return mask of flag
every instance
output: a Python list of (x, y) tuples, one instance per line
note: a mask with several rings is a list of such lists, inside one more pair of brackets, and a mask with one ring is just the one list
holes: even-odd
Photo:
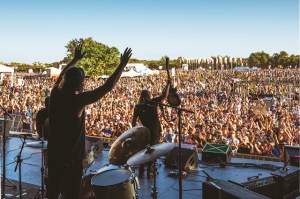
[(227, 64), (227, 57), (224, 57), (224, 64)]
[(229, 60), (230, 63), (232, 63), (232, 57), (230, 57)]

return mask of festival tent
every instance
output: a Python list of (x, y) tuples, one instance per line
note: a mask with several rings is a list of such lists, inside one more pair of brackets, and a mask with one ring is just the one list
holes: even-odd
[(14, 71), (14, 69), (10, 67), (5, 66), (0, 64), (0, 73), (13, 73)]
[(147, 67), (145, 68), (139, 72), (141, 75), (147, 75), (145, 76), (150, 75), (156, 74), (156, 72), (152, 70)]
[(258, 67), (253, 66), (255, 67), (250, 68), (250, 70), (260, 70), (260, 68)]
[(124, 72), (122, 73), (121, 77), (133, 77), (142, 76), (143, 74), (135, 72), (133, 69), (128, 70), (130, 71)]
[(5, 74), (10, 73), (11, 75), (11, 81), (12, 79), (11, 83), (11, 86), (13, 86), (13, 81), (14, 69), (10, 67), (5, 66), (0, 64), (0, 77), (2, 82), (4, 75)]
[(61, 71), (61, 69), (56, 68), (52, 67), (48, 67), (47, 69), (46, 67), (47, 75), (53, 78), (57, 78), (59, 75)]
[(246, 66), (237, 66), (233, 69), (236, 70), (250, 70), (250, 68)]

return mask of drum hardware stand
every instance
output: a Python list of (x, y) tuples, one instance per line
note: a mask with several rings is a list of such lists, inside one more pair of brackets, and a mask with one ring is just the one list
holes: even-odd
[(7, 115), (10, 119), (14, 119), (12, 117), (6, 110), (1, 104), (0, 107), (4, 112), (4, 126), (2, 142), (3, 141), (2, 147), (3, 159), (3, 165), (2, 170), (3, 168), (2, 175), (2, 191), (1, 198), (9, 198), (14, 196), (10, 194), (5, 194), (5, 187), (11, 185), (6, 185), (5, 180), (7, 179), (12, 185), (15, 190), (16, 186), (13, 182), (9, 181), (6, 177), (6, 121)]
[(21, 160), (21, 154), (23, 150), (25, 143), (26, 137), (27, 139), (28, 134), (24, 134), (24, 139), (19, 153), (16, 157), (15, 159), (17, 159), (16, 162), (16, 164), (14, 172), (16, 172), (18, 165), (19, 167), (19, 196), (16, 197), (19, 197), (21, 199), (22, 199), (22, 188), (21, 173), (21, 164), (23, 160), (22, 158)]
[(153, 161), (152, 166), (153, 177), (154, 183), (152, 187), (151, 195), (153, 199), (157, 199), (157, 195), (158, 193), (156, 187), (157, 187), (156, 184), (156, 175), (158, 174), (156, 166), (156, 161), (157, 160)]
[(33, 199), (39, 199), (37, 198), (45, 199), (45, 191), (46, 191), (44, 182), (45, 166), (44, 164), (45, 160), (44, 151), (43, 152), (44, 146), (44, 125), (42, 125), (42, 131), (41, 140), (42, 146), (41, 150), (42, 154), (41, 159), (41, 187), (35, 196), (35, 198)]
[[(194, 113), (195, 112), (186, 109), (180, 108), (179, 108), (176, 106), (169, 105), (165, 104), (159, 102), (151, 101), (151, 103), (154, 103), (158, 105), (162, 105), (164, 106), (173, 108), (177, 110), (178, 120), (178, 138), (179, 136), (178, 143), (178, 160), (179, 176), (178, 181), (179, 179), (179, 199), (182, 199), (182, 156), (181, 139), (181, 114), (183, 111), (186, 112), (190, 113)], [(151, 106), (151, 104), (146, 104), (149, 105)]]

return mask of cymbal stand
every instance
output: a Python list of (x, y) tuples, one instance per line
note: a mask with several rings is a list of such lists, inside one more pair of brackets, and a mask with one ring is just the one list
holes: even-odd
[(21, 154), (23, 150), (25, 143), (25, 141), (28, 135), (24, 135), (24, 139), (19, 153), (16, 157), (15, 160), (16, 158), (16, 164), (14, 172), (16, 172), (16, 171), (19, 165), (19, 198), (22, 199), (22, 187), (21, 172), (21, 164), (23, 160), (22, 158), (21, 160)]
[(157, 195), (158, 193), (156, 187), (157, 187), (156, 184), (156, 175), (158, 174), (157, 171), (156, 165), (156, 161), (157, 160), (153, 161), (152, 166), (153, 177), (154, 183), (152, 187), (151, 195), (153, 199), (157, 199)]
[[(5, 194), (5, 190), (6, 184), (5, 186), (6, 174), (6, 121), (7, 115), (10, 119), (14, 119), (12, 117), (1, 104), (0, 107), (4, 112), (4, 126), (2, 142), (3, 140), (2, 148), (3, 158), (2, 177), (2, 191), (1, 198), (9, 198), (13, 196), (14, 195), (9, 194)], [(16, 188), (16, 186), (15, 184), (11, 182), (12, 183), (14, 188)]]
[[(177, 110), (178, 120), (178, 138), (179, 136), (178, 142), (179, 140), (178, 144), (179, 148), (178, 149), (178, 160), (179, 176), (178, 181), (179, 179), (179, 199), (182, 199), (182, 156), (181, 139), (181, 113), (184, 112), (193, 113), (195, 112), (186, 109), (180, 108), (179, 108), (176, 106), (169, 105), (158, 102), (152, 101), (148, 103), (154, 103), (158, 105), (162, 105), (164, 106), (173, 108)], [(151, 106), (153, 104), (150, 104), (144, 103)]]
[(41, 152), (42, 156), (41, 154), (41, 187), (37, 193), (35, 197), (35, 199), (42, 198), (40, 199), (44, 199), (45, 197), (45, 190), (46, 192), (44, 181), (45, 167), (44, 162), (45, 164), (45, 156), (44, 156), (46, 152), (44, 152), (44, 125), (42, 125), (41, 141), (42, 145)]

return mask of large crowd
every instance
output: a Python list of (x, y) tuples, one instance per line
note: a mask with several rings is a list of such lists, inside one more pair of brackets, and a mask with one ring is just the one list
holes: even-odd
[[(200, 148), (204, 146), (206, 142), (230, 145), (233, 152), (268, 156), (273, 156), (279, 158), (283, 158), (283, 145), (287, 144), (300, 146), (300, 132), (299, 69), (286, 69), (284, 70), (267, 70), (245, 71), (225, 70), (221, 71), (199, 70), (187, 71), (177, 70), (173, 83), (181, 100), (181, 107), (193, 111), (193, 114), (182, 112), (181, 139), (183, 143), (193, 144)], [(99, 101), (86, 107), (86, 134), (90, 136), (112, 138), (116, 138), (132, 127), (131, 125), (134, 108), (137, 102), (141, 90), (148, 89), (155, 96), (162, 92), (167, 79), (165, 71), (161, 71), (159, 75), (144, 76), (129, 78), (121, 78), (117, 85), (112, 91)], [(23, 82), (18, 85), (16, 80), (12, 86), (8, 76), (1, 81), (0, 92), (0, 102), (9, 113), (20, 116), (22, 125), (20, 130), (35, 132), (35, 120), (36, 114), (44, 105), (45, 97), (49, 96), (54, 82), (52, 78), (41, 76), (30, 76), (22, 75)], [(178, 116), (176, 110), (170, 107), (162, 106), (159, 110), (162, 129), (160, 142), (178, 142)], [(85, 78), (85, 89), (89, 90), (95, 88), (104, 83), (105, 79)], [(2, 109), (0, 117), (4, 117)]]

